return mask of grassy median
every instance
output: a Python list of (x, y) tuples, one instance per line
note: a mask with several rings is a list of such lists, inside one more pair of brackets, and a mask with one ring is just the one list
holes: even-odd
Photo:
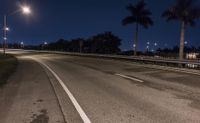
[(17, 65), (17, 60), (14, 56), (10, 55), (4, 55), (0, 54), (0, 87), (4, 87), (2, 86), (5, 85), (8, 79), (12, 73), (14, 73), (16, 69)]

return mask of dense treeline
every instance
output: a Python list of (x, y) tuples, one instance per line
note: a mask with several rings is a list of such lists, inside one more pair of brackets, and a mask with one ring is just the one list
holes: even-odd
[(105, 32), (91, 37), (87, 39), (81, 38), (73, 39), (69, 41), (70, 40), (60, 39), (53, 43), (45, 44), (41, 44), (39, 48), (39, 49), (46, 50), (62, 51), (71, 52), (91, 53), (108, 54), (116, 54), (120, 52), (121, 39), (114, 35), (110, 32)]

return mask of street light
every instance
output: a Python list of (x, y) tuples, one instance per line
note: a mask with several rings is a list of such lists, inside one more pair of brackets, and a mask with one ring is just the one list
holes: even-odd
[(147, 53), (149, 50), (150, 46), (150, 42), (148, 41), (147, 40), (146, 47)]
[(31, 10), (29, 6), (22, 6), (21, 8), (23, 13), (26, 14), (30, 14), (31, 12)]
[(189, 43), (186, 41), (183, 43), (186, 45)]
[(24, 48), (24, 42), (20, 42), (21, 48)]
[[(4, 24), (3, 33), (4, 31), (3, 38), (4, 39), (3, 46), (3, 52), (5, 56), (6, 47), (7, 35), (7, 31), (9, 31), (9, 28), (7, 26), (7, 15), (4, 15)], [(20, 10), (17, 10), (17, 12), (20, 11), (24, 14), (27, 15), (31, 14), (31, 10), (29, 6), (25, 5), (21, 6)]]
[(9, 28), (7, 27), (4, 29), (7, 31), (9, 31)]
[(48, 45), (48, 43), (46, 42), (44, 42), (44, 45)]

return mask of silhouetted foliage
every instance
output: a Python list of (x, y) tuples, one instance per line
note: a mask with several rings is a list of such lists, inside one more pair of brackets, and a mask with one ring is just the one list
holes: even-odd
[(118, 53), (120, 51), (119, 46), (122, 44), (120, 43), (121, 41), (122, 40), (112, 34), (111, 32), (104, 32), (106, 33), (95, 35), (97, 36), (93, 36), (93, 37), (88, 39), (88, 48), (86, 48), (90, 51), (88, 52), (94, 53), (109, 54)]
[(165, 11), (163, 12), (162, 17), (166, 18), (166, 21), (177, 20), (181, 22), (184, 22), (185, 24), (186, 25), (195, 26), (196, 24), (195, 20), (199, 18), (200, 18), (200, 8), (195, 4), (197, 4), (197, 0), (177, 0), (175, 5), (171, 7)]
[(129, 4), (131, 5), (127, 6), (127, 10), (130, 11), (131, 15), (126, 17), (122, 20), (122, 24), (124, 25), (133, 24), (135, 23), (136, 25), (135, 36), (134, 43), (135, 47), (134, 50), (134, 54), (135, 56), (137, 52), (138, 42), (138, 33), (139, 29), (138, 29), (139, 27), (137, 26), (141, 25), (145, 28), (147, 28), (152, 25), (153, 25), (153, 22), (150, 16), (151, 16), (152, 13), (151, 13), (149, 9), (146, 8), (146, 2), (145, 4), (144, 0), (140, 0), (136, 5)]
[(99, 34), (92, 37), (86, 40), (82, 38), (73, 39), (69, 41), (63, 39), (59, 39), (57, 42), (51, 43), (47, 45), (42, 44), (41, 46), (40, 44), (40, 49), (45, 50), (51, 50), (62, 51), (73, 52), (92, 53), (109, 54), (115, 54), (121, 51), (120, 50), (119, 46), (121, 45), (121, 39), (114, 35), (110, 32), (104, 32), (106, 33)]
[(166, 18), (166, 21), (176, 20), (180, 22), (181, 24), (181, 31), (180, 44), (179, 57), (182, 61), (184, 54), (184, 44), (185, 30), (187, 26), (192, 26), (193, 28), (196, 24), (195, 20), (200, 18), (200, 7), (196, 5), (197, 1), (195, 0), (177, 0), (175, 5), (174, 5), (165, 11), (163, 12), (162, 17)]

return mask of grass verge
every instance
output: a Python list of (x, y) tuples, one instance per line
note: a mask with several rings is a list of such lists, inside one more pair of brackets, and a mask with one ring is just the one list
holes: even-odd
[(8, 79), (12, 73), (14, 73), (16, 69), (18, 63), (16, 58), (14, 56), (10, 55), (6, 55), (0, 54), (0, 87), (4, 87), (2, 86), (6, 84)]

